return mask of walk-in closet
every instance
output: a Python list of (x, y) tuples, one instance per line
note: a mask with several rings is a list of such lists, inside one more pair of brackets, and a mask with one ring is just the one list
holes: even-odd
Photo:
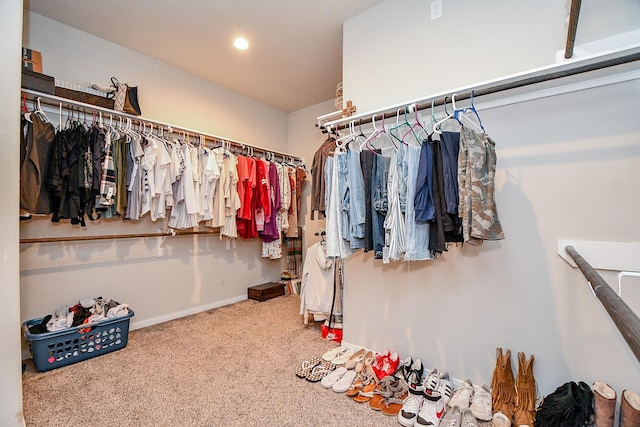
[(155, 2), (8, 0), (0, 6), (3, 33), (0, 132), (1, 251), (0, 338), (5, 357), (0, 366), (0, 426), (130, 425), (135, 426), (425, 426), (540, 427), (553, 426), (640, 427), (640, 197), (636, 188), (640, 178), (640, 3), (628, 0), (588, 1), (361, 0), (346, 2)]

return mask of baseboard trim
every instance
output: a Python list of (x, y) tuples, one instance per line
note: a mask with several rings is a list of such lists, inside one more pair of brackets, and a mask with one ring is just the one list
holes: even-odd
[(184, 317), (202, 312), (231, 304), (242, 301), (247, 299), (247, 295), (242, 295), (218, 301), (208, 304), (190, 308), (188, 309), (144, 320), (137, 322), (131, 322), (129, 330), (133, 330), (140, 329)]

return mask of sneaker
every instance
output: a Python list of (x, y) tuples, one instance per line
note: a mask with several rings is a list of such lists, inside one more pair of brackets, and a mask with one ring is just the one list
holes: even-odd
[(424, 389), (425, 396), (433, 396), (437, 391), (438, 387), (440, 383), (440, 376), (437, 368), (434, 368), (426, 377), (423, 382), (422, 385)]
[(458, 407), (462, 410), (466, 409), (469, 407), (472, 397), (474, 393), (474, 388), (471, 380), (467, 380), (461, 383), (459, 387), (454, 391), (452, 396), (447, 405), (451, 408)]
[(426, 397), (423, 401), (422, 406), (419, 412), (414, 425), (417, 426), (439, 426), (441, 418), (443, 417), (445, 410), (445, 405), (442, 398), (434, 398)]
[(403, 362), (399, 365), (397, 370), (395, 376), (406, 384), (408, 384), (408, 379), (411, 372), (411, 367), (413, 363), (411, 356), (407, 356)]
[(410, 427), (414, 426), (416, 420), (419, 412), (420, 412), (424, 398), (423, 398), (422, 394), (416, 394), (410, 390), (410, 393), (404, 402), (401, 409), (398, 414), (398, 422), (402, 425), (406, 427)]
[(475, 389), (471, 404), (469, 408), (477, 420), (484, 421), (491, 421), (493, 413), (492, 412), (492, 399), (491, 392), (487, 384)]
[(468, 427), (478, 427), (478, 422), (477, 420), (468, 407), (467, 409), (466, 409), (462, 412), (461, 421), (461, 426)]
[(416, 359), (411, 366), (407, 381), (409, 389), (420, 393), (424, 390), (422, 384), (423, 367), (422, 363), (420, 359)]
[(446, 373), (440, 378), (440, 383), (436, 392), (438, 396), (442, 399), (445, 406), (447, 405), (450, 400), (453, 393), (453, 387), (452, 382), (448, 373)]
[(457, 405), (452, 409), (448, 409), (445, 414), (440, 423), (440, 427), (461, 427), (461, 418), (462, 414), (460, 409)]

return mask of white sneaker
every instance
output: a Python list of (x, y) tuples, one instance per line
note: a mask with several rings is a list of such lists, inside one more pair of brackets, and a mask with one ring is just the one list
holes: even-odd
[(414, 426), (417, 416), (421, 409), (422, 405), (424, 399), (422, 395), (414, 394), (410, 392), (410, 393), (404, 402), (402, 407), (398, 414), (398, 422), (402, 425), (406, 427), (410, 427)]
[(429, 374), (426, 377), (422, 383), (424, 390), (425, 395), (430, 396), (434, 394), (437, 390), (440, 383), (440, 376), (437, 368), (433, 368)]
[(453, 393), (453, 387), (452, 382), (448, 373), (445, 373), (440, 380), (440, 383), (437, 390), (437, 393), (443, 401), (444, 405), (446, 406), (450, 400)]
[(477, 420), (472, 413), (470, 409), (466, 408), (462, 413), (461, 420), (461, 426), (468, 427), (478, 427), (478, 423)]
[(467, 409), (469, 406), (474, 393), (474, 388), (471, 380), (467, 380), (461, 383), (459, 387), (454, 391), (452, 396), (447, 405), (451, 408), (458, 406), (462, 410)]
[(438, 426), (442, 417), (443, 417), (445, 410), (445, 405), (442, 398), (437, 398), (434, 400), (430, 398), (424, 398), (421, 409), (419, 412), (414, 425), (417, 426)]
[(462, 414), (460, 408), (456, 406), (452, 409), (447, 409), (444, 416), (441, 420), (440, 427), (461, 427), (461, 418)]
[(481, 387), (475, 387), (474, 394), (471, 403), (470, 408), (472, 413), (477, 420), (484, 421), (491, 421), (493, 413), (492, 412), (492, 399), (491, 392), (488, 386), (486, 384)]

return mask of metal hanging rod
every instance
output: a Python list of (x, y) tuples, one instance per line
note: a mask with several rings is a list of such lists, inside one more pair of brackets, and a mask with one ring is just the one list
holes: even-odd
[(568, 29), (566, 46), (564, 55), (565, 59), (570, 59), (573, 55), (574, 48), (575, 44), (575, 40), (577, 32), (578, 21), (581, 5), (581, 0), (572, 0), (570, 12)]
[(57, 237), (35, 238), (30, 238), (20, 239), (20, 244), (28, 244), (45, 243), (62, 242), (85, 241), (118, 239), (135, 238), (163, 237), (180, 236), (205, 235), (219, 235), (218, 230), (210, 231), (178, 231), (172, 230), (167, 232), (147, 233), (131, 233), (123, 234), (103, 235), (81, 236), (67, 236)]
[(409, 106), (414, 106), (416, 112), (429, 109), (433, 106), (442, 106), (445, 102), (445, 98), (450, 99), (452, 94), (456, 93), (456, 101), (470, 99), (472, 95), (478, 97), (501, 92), (576, 75), (633, 62), (640, 60), (640, 45), (635, 47), (597, 56), (574, 60), (569, 63), (544, 67), (531, 71), (479, 84), (441, 93), (425, 98), (392, 106), (375, 111), (360, 114), (330, 121), (324, 119), (332, 114), (318, 117), (316, 125), (325, 133), (347, 128), (350, 121), (356, 124), (366, 124), (371, 123), (374, 116), (386, 118), (396, 115), (399, 110), (407, 112)]
[(574, 261), (591, 287), (594, 294), (601, 303), (615, 324), (639, 362), (640, 360), (640, 319), (604, 280), (582, 256), (580, 256), (573, 246), (566, 246), (565, 251)]
[(57, 107), (61, 105), (68, 108), (72, 107), (92, 111), (100, 112), (104, 115), (119, 117), (143, 124), (152, 125), (162, 128), (170, 132), (179, 133), (185, 133), (191, 136), (202, 136), (214, 142), (228, 143), (240, 149), (249, 149), (265, 155), (269, 154), (280, 157), (284, 160), (289, 159), (303, 166), (304, 161), (302, 158), (278, 151), (254, 145), (228, 138), (210, 134), (195, 130), (159, 121), (132, 115), (127, 113), (117, 111), (106, 108), (69, 99), (28, 89), (22, 89), (22, 93), (27, 95), (28, 100), (35, 100), (40, 97), (42, 103)]

